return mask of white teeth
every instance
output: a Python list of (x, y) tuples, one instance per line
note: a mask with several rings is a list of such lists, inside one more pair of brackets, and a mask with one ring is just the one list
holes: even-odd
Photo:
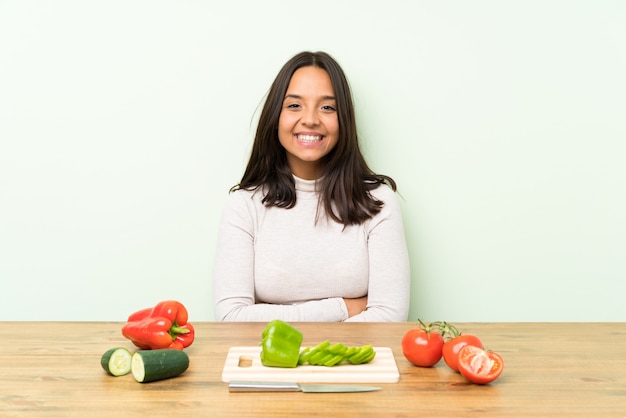
[(308, 135), (299, 135), (297, 136), (298, 140), (299, 140), (303, 142), (317, 142), (321, 141), (322, 136)]

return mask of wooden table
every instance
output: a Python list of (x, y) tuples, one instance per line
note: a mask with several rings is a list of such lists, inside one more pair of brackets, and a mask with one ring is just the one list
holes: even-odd
[(505, 362), (504, 374), (492, 384), (481, 386), (467, 383), (463, 377), (449, 370), (443, 361), (431, 369), (414, 367), (402, 356), (401, 338), (414, 323), (294, 323), (305, 335), (304, 345), (313, 345), (326, 339), (353, 345), (369, 344), (392, 348), (400, 374), (400, 383), (379, 384), (383, 389), (377, 392), (341, 394), (267, 393), (231, 393), (220, 377), (229, 346), (257, 346), (264, 323), (196, 323), (197, 336), (193, 345), (186, 350), (191, 360), (190, 369), (177, 378), (146, 384), (138, 384), (131, 375), (112, 377), (105, 374), (99, 363), (101, 354), (109, 348), (121, 346), (134, 350), (132, 344), (120, 335), (121, 323), (63, 322), (2, 322), (0, 326), (0, 417), (170, 416), (185, 417), (267, 416), (272, 417), (312, 416), (433, 417), (626, 417), (626, 323), (477, 323), (455, 324), (466, 332), (479, 335), (487, 347), (502, 354)]

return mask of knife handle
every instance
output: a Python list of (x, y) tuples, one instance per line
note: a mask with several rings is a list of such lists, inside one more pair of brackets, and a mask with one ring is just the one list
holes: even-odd
[(274, 391), (282, 392), (294, 392), (301, 391), (301, 389), (297, 383), (293, 382), (274, 382), (252, 381), (231, 381), (229, 384), (229, 392), (276, 392)]

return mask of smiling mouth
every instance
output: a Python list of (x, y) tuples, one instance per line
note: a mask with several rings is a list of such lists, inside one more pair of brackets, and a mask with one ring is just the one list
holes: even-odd
[(306, 143), (312, 143), (319, 142), (322, 140), (322, 136), (318, 135), (296, 135), (296, 138), (300, 141)]

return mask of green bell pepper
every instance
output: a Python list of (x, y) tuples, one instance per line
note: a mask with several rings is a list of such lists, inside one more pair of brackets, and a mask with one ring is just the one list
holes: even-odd
[(270, 367), (274, 367), (293, 368), (297, 366), (303, 337), (301, 332), (286, 322), (279, 320), (273, 320), (267, 324), (262, 333), (262, 337), (260, 358), (263, 365)]

